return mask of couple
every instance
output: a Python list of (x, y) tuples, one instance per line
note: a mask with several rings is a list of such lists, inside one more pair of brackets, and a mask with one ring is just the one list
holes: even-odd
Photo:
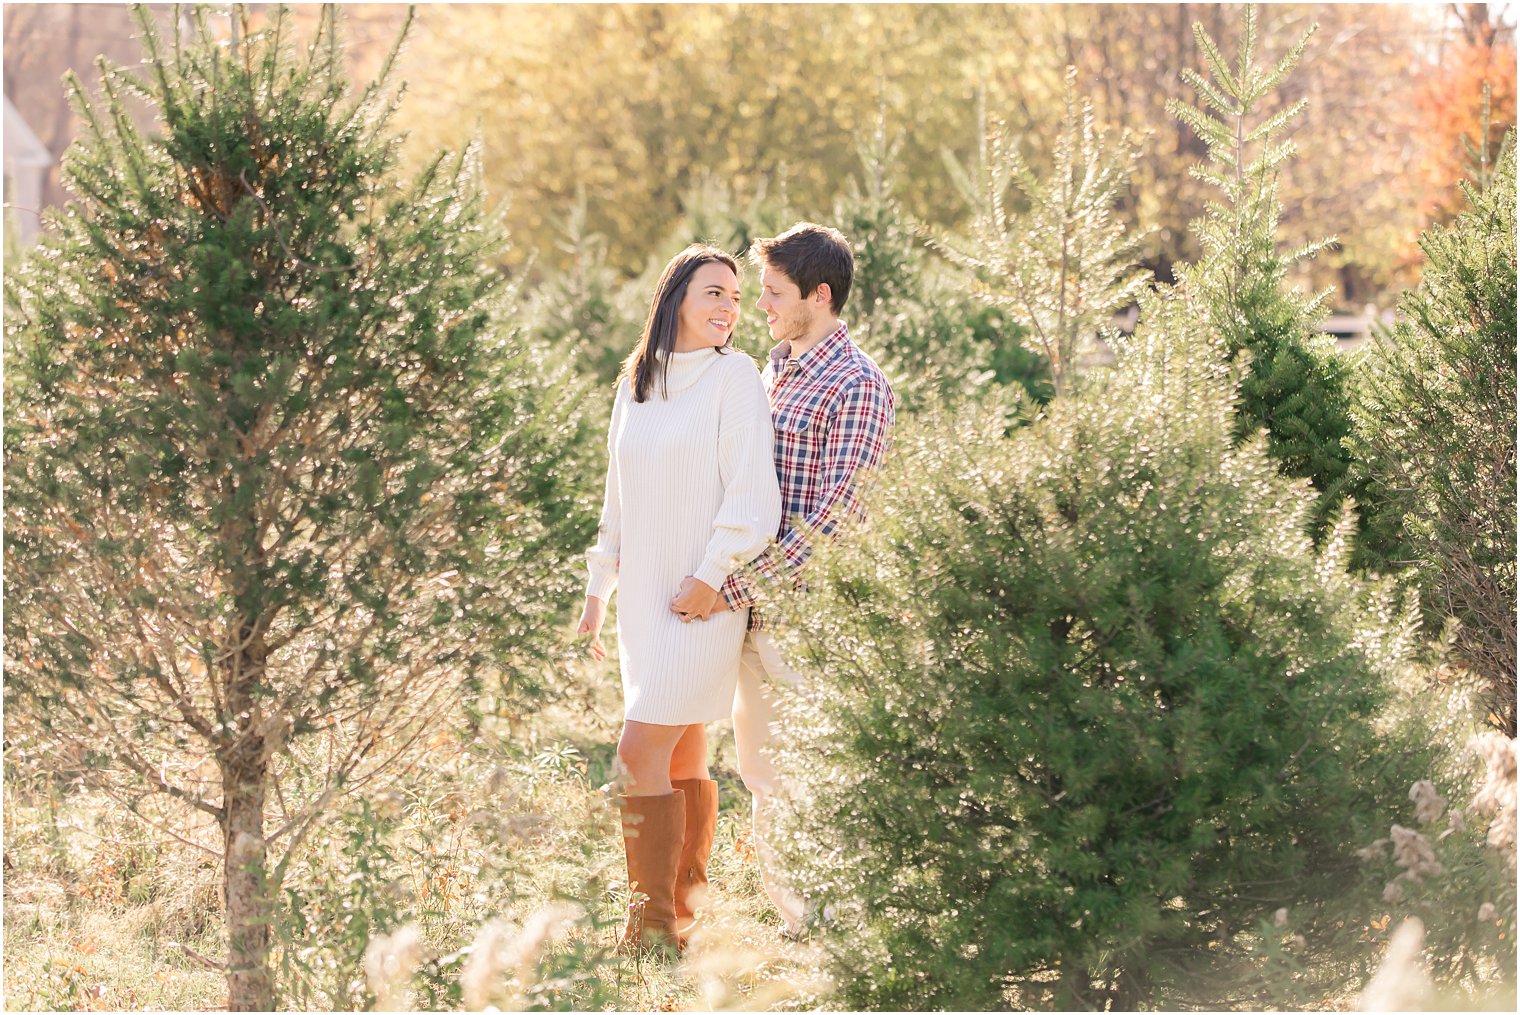
[(605, 497), (597, 544), (588, 551), (590, 578), (579, 633), (590, 637), (593, 656), (606, 658), (600, 635), (612, 591), (621, 586), (618, 625), (626, 719), (617, 752), (628, 782), (619, 803), (630, 887), (647, 898), (631, 906), (621, 943), (628, 950), (647, 943), (683, 948), (703, 891), (718, 809), (717, 784), (709, 778), (705, 724), (732, 714), (740, 774), (753, 797), (754, 835), (765, 887), (790, 937), (800, 932), (804, 905), (780, 882), (764, 838), (767, 803), (780, 787), (765, 748), (774, 712), (770, 683), (792, 686), (798, 681), (764, 631), (755, 576), (795, 582), (809, 555), (811, 540), (833, 536), (842, 520), (861, 516), (855, 484), (886, 455), (894, 415), (894, 394), (879, 368), (852, 343), (840, 318), (853, 278), (853, 255), (842, 233), (805, 222), (774, 238), (754, 241), (750, 254), (762, 273), (759, 300), (775, 344), (764, 373), (730, 344), (740, 310), (739, 264), (714, 246), (692, 245), (672, 259), (659, 280), (642, 338), (623, 367), (612, 413)]

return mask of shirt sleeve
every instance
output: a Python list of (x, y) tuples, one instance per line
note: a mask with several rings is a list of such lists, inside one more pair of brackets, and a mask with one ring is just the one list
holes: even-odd
[[(815, 540), (836, 537), (841, 522), (864, 520), (865, 512), (857, 490), (864, 473), (881, 465), (890, 446), (890, 436), (895, 414), (891, 390), (879, 380), (868, 377), (847, 389), (830, 419), (821, 465), (824, 478), (824, 495), (806, 516), (793, 520), (793, 524), (777, 544), (753, 562), (753, 574), (769, 579), (786, 578), (797, 581), (810, 556)], [(752, 575), (741, 572), (730, 577), (720, 590), (731, 610), (755, 604), (757, 587)]]
[(625, 381), (619, 388), (614, 403), (608, 436), (608, 467), (604, 492), (604, 501), (599, 523), (596, 543), (586, 553), (589, 571), (589, 579), (586, 594), (606, 602), (610, 600), (617, 583), (621, 541), (621, 506), (616, 447), (616, 438), (622, 416), (626, 409), (628, 387)]
[(718, 455), (719, 477), (725, 491), (702, 562), (693, 576), (714, 588), (720, 588), (731, 573), (760, 554), (778, 530), (781, 513), (780, 493), (774, 463), (774, 432), (769, 405), (758, 371), (748, 362), (732, 366), (723, 391), (719, 423)]

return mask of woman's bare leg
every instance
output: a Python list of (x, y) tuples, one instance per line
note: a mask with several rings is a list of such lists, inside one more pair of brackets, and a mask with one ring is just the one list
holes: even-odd
[(708, 745), (705, 724), (693, 724), (686, 727), (685, 732), (676, 744), (671, 757), (669, 772), (669, 780), (705, 780), (710, 778), (708, 766)]
[(691, 727), (686, 725), (672, 726), (644, 723), (630, 720), (625, 723), (617, 749), (617, 757), (630, 782), (625, 792), (629, 796), (657, 796), (673, 792), (670, 780), (673, 755), (678, 744)]

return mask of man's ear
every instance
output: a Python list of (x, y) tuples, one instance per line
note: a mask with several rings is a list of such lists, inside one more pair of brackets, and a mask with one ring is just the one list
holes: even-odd
[(832, 294), (830, 286), (826, 283), (820, 283), (811, 298), (816, 302), (822, 303), (826, 305), (831, 305)]

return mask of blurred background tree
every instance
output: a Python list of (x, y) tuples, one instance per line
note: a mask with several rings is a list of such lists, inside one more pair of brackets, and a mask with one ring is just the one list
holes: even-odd
[(929, 229), (906, 213), (896, 195), (896, 156), (903, 142), (891, 132), (882, 109), (875, 130), (857, 146), (860, 163), (856, 174), (846, 181), (845, 195), (836, 202), (830, 219), (851, 238), (855, 253), (855, 276), (850, 299), (851, 335), (886, 369), (905, 412), (982, 396), (992, 389), (1013, 384), (1043, 402), (1053, 393), (1049, 360), (1026, 346), (1027, 325), (1009, 310), (978, 297), (967, 270), (950, 264), (925, 242)]
[[(939, 172), (943, 150), (968, 163), (976, 154), (978, 88), (1038, 170), (1061, 112), (1064, 69), (1073, 64), (1089, 82), (1100, 121), (1151, 137), (1136, 168), (1135, 197), (1121, 210), (1135, 227), (1154, 229), (1141, 261), (1165, 280), (1173, 263), (1195, 256), (1186, 225), (1203, 210), (1204, 189), (1184, 173), (1204, 149), (1166, 113), (1166, 102), (1186, 93), (1177, 71), (1197, 60), (1190, 25), (1199, 20), (1226, 49), (1235, 43), (1232, 9), (1223, 5), (1102, 5), (653, 7), (445, 7), (429, 13), (401, 67), (421, 99), (405, 115), (419, 153), (481, 133), (491, 192), (507, 200), (520, 257), (553, 248), (553, 218), (574, 199), (576, 182), (587, 185), (589, 227), (607, 237), (610, 262), (621, 272), (639, 272), (663, 235), (658, 223), (680, 214), (679, 195), (699, 171), (717, 174), (741, 193), (784, 190), (791, 214), (820, 217), (855, 168), (855, 139), (869, 133), (880, 106), (903, 137), (896, 160), (896, 195), (906, 213), (932, 226), (951, 226), (969, 209)], [(1415, 239), (1423, 223), (1404, 180), (1410, 152), (1434, 145), (1411, 118), (1415, 82), (1471, 61), (1461, 50), (1443, 48), (1440, 12), (1409, 6), (1286, 5), (1274, 8), (1262, 28), (1262, 45), (1283, 50), (1311, 21), (1322, 24), (1321, 50), (1280, 100), (1313, 100), (1295, 136), (1305, 157), (1284, 181), (1284, 240), (1293, 246), (1333, 231), (1342, 246), (1306, 267), (1310, 287), (1337, 286), (1337, 306), (1392, 305), (1391, 288), (1416, 281)], [(1510, 27), (1494, 24), (1493, 67), (1514, 69)], [(549, 254), (540, 268), (564, 266), (563, 255)], [(1513, 101), (1495, 117), (1513, 122)]]
[(1458, 30), (1444, 40), (1439, 61), (1418, 76), (1412, 112), (1420, 147), (1411, 184), (1419, 193), (1419, 207), (1427, 222), (1445, 222), (1467, 208), (1458, 184), (1472, 174), (1463, 139), (1490, 153), (1497, 152), (1505, 131), (1515, 123), (1516, 95), (1516, 56), (1514, 34), (1494, 21), (1486, 3), (1447, 4), (1447, 20), (1456, 22)]
[[(1187, 96), (1177, 72), (1196, 60), (1191, 24), (1197, 20), (1227, 49), (1235, 43), (1232, 8), (1219, 4), (1059, 5), (427, 6), (397, 70), (413, 93), (398, 122), (411, 130), (410, 160), (481, 137), (487, 193), (503, 203), (516, 242), (505, 263), (520, 269), (532, 256), (543, 275), (571, 263), (557, 241), (580, 184), (587, 189), (587, 229), (606, 238), (608, 264), (623, 277), (638, 275), (652, 256), (668, 256), (663, 225), (681, 214), (681, 195), (705, 172), (744, 196), (765, 192), (795, 216), (824, 216), (855, 168), (855, 141), (868, 133), (881, 106), (904, 139), (896, 158), (897, 198), (908, 215), (934, 226), (953, 226), (969, 209), (939, 172), (943, 150), (969, 162), (976, 152), (976, 94), (981, 87), (1037, 169), (1060, 110), (1064, 68), (1076, 65), (1103, 123), (1149, 137), (1135, 168), (1135, 189), (1119, 212), (1148, 235), (1141, 262), (1166, 281), (1174, 263), (1197, 256), (1187, 226), (1202, 210), (1206, 191), (1184, 171), (1204, 153), (1196, 139), (1166, 114), (1167, 101)], [(1262, 45), (1281, 50), (1311, 22), (1321, 24), (1314, 58), (1280, 96), (1285, 104), (1306, 96), (1312, 103), (1294, 134), (1303, 155), (1283, 181), (1283, 238), (1290, 247), (1333, 232), (1342, 242), (1302, 268), (1308, 289), (1336, 286), (1336, 307), (1392, 306), (1396, 290), (1418, 281), (1420, 228), (1452, 211), (1442, 206), (1460, 172), (1455, 137), (1473, 134), (1483, 81), (1493, 90), (1495, 134), (1515, 121), (1513, 26), (1502, 4), (1452, 6), (1275, 4), (1262, 26)], [(56, 157), (80, 127), (56, 85), (63, 69), (85, 67), (98, 52), (117, 57), (131, 30), (119, 5), (11, 5), (5, 7), (5, 90)], [(371, 77), (404, 11), (400, 5), (345, 4), (355, 42), (345, 57), (356, 80)], [(317, 8), (301, 7), (292, 20), (306, 28)], [(54, 169), (47, 202), (64, 201)], [(153, 8), (166, 29), (169, 7)], [(254, 4), (255, 23), (270, 7)]]
[(1095, 342), (1109, 331), (1111, 317), (1132, 305), (1151, 280), (1148, 272), (1135, 267), (1139, 242), (1115, 211), (1137, 152), (1128, 138), (1113, 142), (1096, 124), (1091, 105), (1078, 95), (1074, 70), (1067, 77), (1062, 116), (1051, 146), (1051, 162), (1044, 174), (1035, 173), (1012, 145), (1005, 123), (994, 117), (971, 172), (947, 158), (951, 177), (973, 210), (966, 228), (933, 243), (954, 264), (968, 274), (977, 297), (1019, 323), (1026, 350), (1045, 359), (1055, 396), (1067, 393), (1078, 380), (1083, 358), (1091, 359)]
[(1282, 55), (1260, 54), (1257, 9), (1248, 5), (1241, 19), (1236, 58), (1227, 58), (1200, 24), (1195, 29), (1208, 74), (1186, 68), (1182, 77), (1197, 95), (1190, 103), (1174, 99), (1168, 109), (1206, 144), (1207, 160), (1189, 168), (1190, 175), (1216, 189), (1193, 231), (1201, 249), (1197, 262), (1179, 267), (1179, 272), (1208, 309), (1214, 331), (1222, 340), (1230, 360), (1248, 359), (1236, 415), (1236, 439), (1246, 440), (1265, 429), (1268, 451), (1285, 474), (1309, 479), (1318, 495), (1309, 525), (1316, 538), (1323, 538), (1345, 499), (1355, 492), (1349, 453), (1341, 443), (1351, 429), (1347, 362), (1318, 331), (1330, 293), (1308, 294), (1289, 283), (1290, 269), (1326, 248), (1334, 239), (1316, 239), (1297, 249), (1284, 249), (1280, 239), (1282, 211), (1279, 183), (1298, 147), (1284, 136), (1311, 103), (1306, 97), (1269, 113), (1274, 95), (1290, 80), (1317, 26), (1310, 26)]

